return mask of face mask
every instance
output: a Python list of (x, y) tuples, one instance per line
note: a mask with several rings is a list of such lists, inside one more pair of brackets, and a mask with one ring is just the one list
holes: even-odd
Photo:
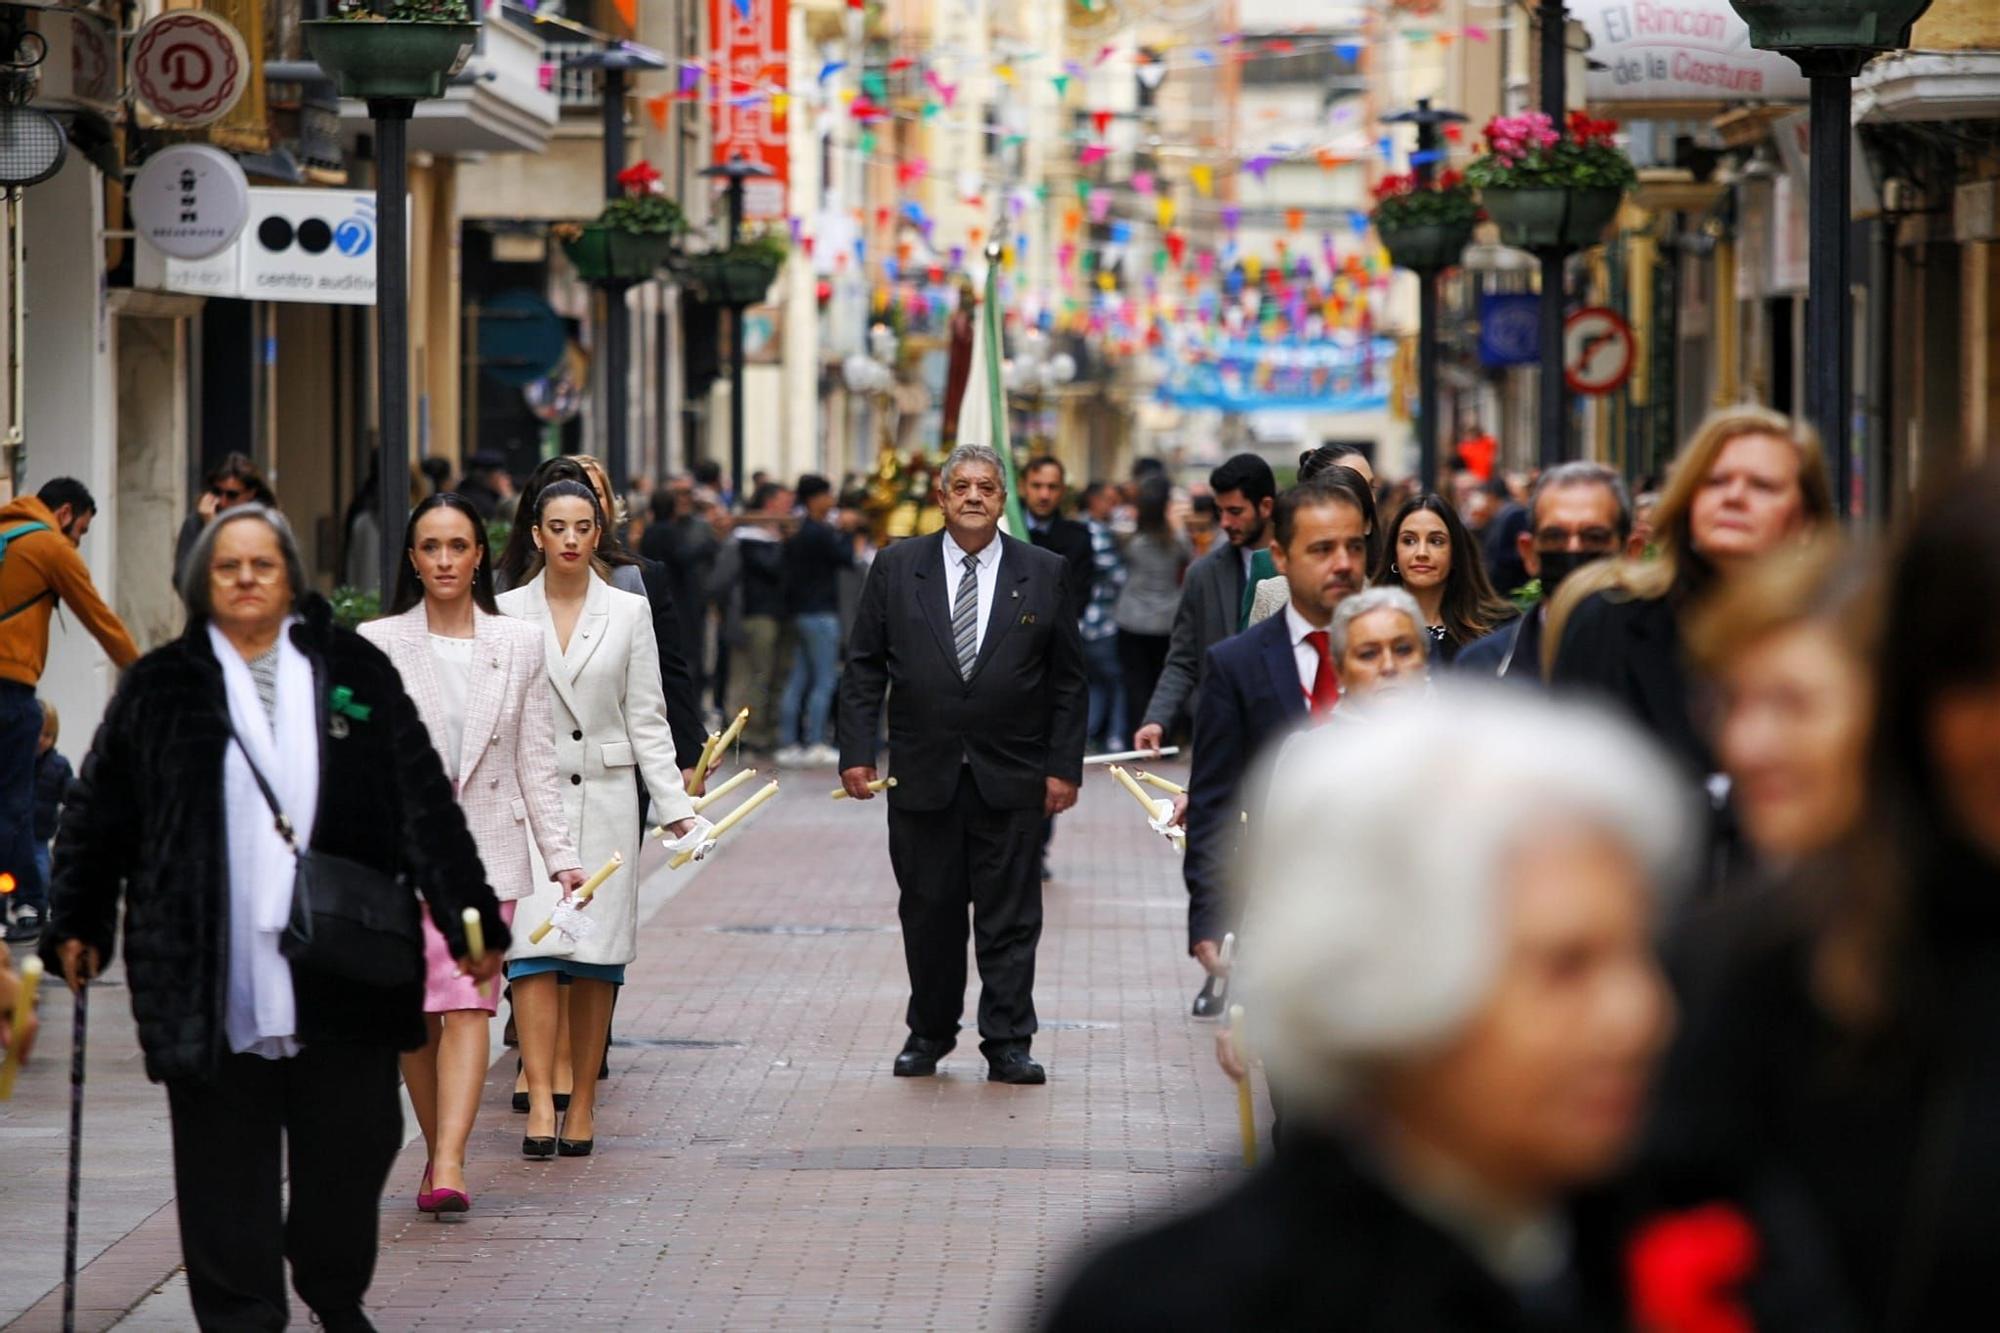
[(1541, 586), (1544, 599), (1552, 598), (1562, 582), (1579, 569), (1598, 560), (1606, 558), (1606, 553), (1558, 551), (1539, 552)]

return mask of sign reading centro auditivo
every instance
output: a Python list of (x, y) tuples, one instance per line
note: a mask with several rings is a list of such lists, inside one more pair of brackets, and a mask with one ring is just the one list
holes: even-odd
[(148, 289), (279, 302), (373, 305), (376, 298), (376, 222), (374, 194), (344, 190), (251, 188), (249, 218), (233, 245), (209, 258), (191, 262), (175, 260), (142, 243), (135, 263), (135, 285)]
[(1587, 92), (1591, 103), (1711, 103), (1807, 101), (1811, 88), (1791, 58), (1751, 47), (1747, 26), (1727, 0), (1568, 0), (1569, 13), (1584, 24), (1592, 40)]

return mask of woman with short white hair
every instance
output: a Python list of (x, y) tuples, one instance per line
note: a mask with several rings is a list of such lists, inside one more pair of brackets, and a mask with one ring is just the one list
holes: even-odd
[[(1197, 1213), (1117, 1246), (1086, 1268), (1057, 1308), (1052, 1329), (1305, 1328), (1436, 1331), (1624, 1326), (1620, 1273), (1608, 1229), (1574, 1225), (1572, 1199), (1617, 1166), (1637, 1130), (1671, 1010), (1651, 941), (1661, 897), (1684, 877), (1691, 812), (1664, 759), (1628, 726), (1593, 711), (1454, 685), (1431, 697), (1384, 702), (1366, 729), (1324, 728), (1289, 747), (1273, 776), (1260, 828), (1237, 880), (1246, 891), (1246, 949), (1239, 973), (1250, 1041), (1287, 1104), (1284, 1152), (1236, 1190)], [(1452, 837), (1432, 837), (1437, 809), (1453, 811)]]
[(1412, 595), (1400, 587), (1375, 587), (1350, 596), (1336, 608), (1329, 629), (1329, 651), (1337, 671), (1343, 700), (1424, 683), (1427, 679), (1430, 642), (1421, 610)]

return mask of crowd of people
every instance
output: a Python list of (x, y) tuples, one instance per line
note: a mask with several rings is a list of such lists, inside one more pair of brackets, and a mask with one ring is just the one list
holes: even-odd
[[(1986, 1025), (2000, 984), (2000, 637), (1963, 612), (2000, 588), (2000, 466), (1975, 467), (1914, 506), (1885, 550), (1842, 537), (1817, 438), (1797, 422), (1758, 408), (1721, 410), (1695, 431), (1641, 518), (1618, 474), (1583, 462), (1542, 473), (1503, 532), (1525, 583), (1507, 600), (1490, 542), (1501, 520), (1434, 496), (1410, 497), (1378, 533), (1363, 527), (1362, 475), (1310, 478), (1275, 497), (1270, 534), (1289, 596), (1280, 616), (1211, 644), (1196, 673), (1194, 770), (1185, 810), (1191, 953), (1237, 1008), (1216, 1042), (1223, 1074), (1268, 1081), (1275, 1154), (1242, 1184), (1197, 1210), (1113, 1242), (1071, 1272), (1050, 1328), (1646, 1329), (1932, 1329), (1976, 1323), (2000, 1159), (1984, 1142), (2000, 1045)], [(1368, 539), (1378, 542), (1370, 581), (1349, 572)]]
[[(1331, 1327), (1376, 1330), (1930, 1329), (1976, 1310), (2000, 1167), (1983, 1143), (2000, 1057), (1984, 1003), (2000, 994), (2000, 634), (1962, 611), (2000, 589), (2000, 467), (1974, 468), (1916, 507), (1881, 551), (1842, 537), (1818, 439), (1782, 414), (1737, 407), (1704, 421), (1656, 487), (1591, 462), (1422, 490), (1339, 444), (1308, 451), (1285, 480), (1258, 454), (1231, 456), (1190, 489), (1147, 460), (1124, 480), (1073, 479), (1055, 457), (1030, 458), (1016, 480), (1027, 531), (1004, 533), (1009, 469), (990, 449), (958, 448), (938, 473), (939, 531), (877, 548), (857, 490), (816, 475), (727, 486), (714, 469), (621, 490), (593, 457), (551, 458), (519, 481), (477, 456), (454, 488), (420, 473), (385, 614), (353, 633), (334, 623), (271, 489), (244, 458), (217, 467), (178, 542), (187, 631), (141, 660), (76, 554), (96, 506), (67, 478), (0, 509), (0, 845), (11, 926), (77, 987), (123, 951), (147, 1073), (167, 1086), (181, 1231), (196, 1319), (206, 1327), (283, 1326), (286, 1275), (325, 1327), (361, 1329), (403, 1079), (428, 1148), (415, 1206), (430, 1214), (474, 1207), (468, 1155), (493, 1018), (507, 1001), (527, 1159), (591, 1155), (618, 989), (638, 956), (638, 848), (648, 826), (691, 853), (709, 828), (693, 804), (711, 728), (747, 706), (744, 749), (784, 765), (832, 767), (856, 801), (883, 795), (910, 991), (897, 1077), (931, 1076), (958, 1044), (970, 946), (982, 983), (976, 1020), (989, 1081), (1037, 1086), (1035, 963), (1055, 820), (1076, 801), (1088, 750), (1191, 748), (1181, 824), (1194, 1016), (1217, 1019), (1220, 1077), (1264, 1080), (1274, 1114), (1271, 1160), (1201, 1210), (1122, 1238), (1077, 1266), (1050, 1310), (1051, 1328)], [(55, 603), (68, 603), (126, 675), (76, 776), (36, 689)], [(360, 504), (345, 533), (364, 552), (380, 531)]]

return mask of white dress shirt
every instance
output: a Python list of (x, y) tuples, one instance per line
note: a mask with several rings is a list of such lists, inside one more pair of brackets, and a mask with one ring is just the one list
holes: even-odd
[[(1002, 542), (997, 533), (976, 556), (977, 607), (975, 653), (983, 648), (983, 643), (996, 589)], [(945, 610), (948, 623), (955, 609), (958, 588), (964, 573), (963, 562), (967, 553), (954, 541), (948, 530), (942, 533), (942, 547), (945, 572)]]
[(1317, 649), (1306, 637), (1318, 628), (1308, 623), (1288, 600), (1284, 609), (1284, 614), (1304, 697), (1310, 705), (1321, 659)]

